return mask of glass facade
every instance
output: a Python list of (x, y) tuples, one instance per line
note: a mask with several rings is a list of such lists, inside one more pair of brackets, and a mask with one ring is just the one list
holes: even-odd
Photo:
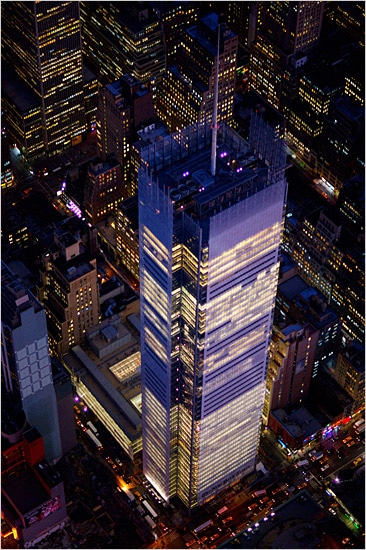
[[(210, 133), (208, 125), (197, 125), (167, 138), (161, 150), (143, 151), (139, 182), (141, 320), (142, 324), (143, 464), (145, 475), (166, 500), (177, 494), (189, 509), (200, 504), (238, 479), (254, 470), (263, 408), (268, 351), (278, 271), (278, 250), (282, 228), (286, 184), (283, 176), (277, 177), (251, 152), (248, 143), (224, 126), (219, 133), (218, 176), (209, 176), (210, 156)], [(263, 158), (277, 157), (272, 151), (263, 151)]]

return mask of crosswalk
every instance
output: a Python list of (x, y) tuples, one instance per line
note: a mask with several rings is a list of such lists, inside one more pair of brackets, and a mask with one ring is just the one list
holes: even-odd
[(319, 484), (315, 478), (313, 477), (311, 477), (308, 482), (308, 485), (314, 489), (314, 490), (318, 490), (319, 488)]

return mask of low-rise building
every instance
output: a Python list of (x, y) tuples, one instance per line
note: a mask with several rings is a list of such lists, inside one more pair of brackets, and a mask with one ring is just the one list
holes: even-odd
[(68, 520), (65, 500), (64, 485), (60, 475), (45, 459), (43, 439), (37, 430), (27, 424), (21, 429), (14, 432), (14, 419), (8, 424), (2, 414), (2, 454), (1, 458), (2, 470), (1, 476), (2, 486), (2, 516), (12, 528), (13, 535), (20, 543), (22, 548), (36, 547), (37, 543), (51, 533), (63, 527)]
[(84, 346), (74, 346), (67, 355), (63, 358), (65, 366), (71, 374), (75, 392), (94, 413), (129, 457), (133, 460), (142, 449), (141, 394), (141, 362), (139, 338), (139, 333), (134, 322), (139, 308), (139, 301), (134, 301), (128, 305), (122, 314), (111, 317), (87, 331), (86, 342)]

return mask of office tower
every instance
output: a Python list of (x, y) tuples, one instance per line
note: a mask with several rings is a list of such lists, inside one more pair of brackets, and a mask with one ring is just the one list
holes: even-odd
[[(306, 351), (308, 355), (306, 361), (310, 368), (310, 374), (314, 379), (323, 366), (328, 366), (335, 363), (338, 348), (340, 344), (341, 330), (341, 324), (339, 316), (328, 304), (324, 296), (318, 290), (309, 286), (299, 275), (295, 275), (278, 285), (276, 303), (275, 324), (282, 326), (283, 322), (289, 324), (292, 319), (292, 324), (308, 325), (313, 332)], [(301, 369), (300, 354), (297, 359)]]
[(6, 125), (5, 120), (4, 113), (2, 110), (1, 115), (1, 189), (4, 190), (13, 186), (14, 180), (13, 172), (11, 164), (11, 159), (9, 147), (9, 143), (6, 130)]
[(298, 79), (297, 94), (289, 102), (286, 110), (287, 124), (287, 137), (289, 149), (296, 155), (298, 160), (307, 165), (310, 171), (317, 165), (317, 158), (320, 140), (323, 132), (325, 119), (328, 114), (331, 98), (340, 96), (344, 89), (344, 79), (335, 73), (333, 66), (328, 67), (324, 62), (315, 62), (306, 66)]
[(99, 92), (97, 116), (97, 138), (99, 151), (103, 159), (114, 152), (122, 168), (123, 180), (127, 188), (128, 197), (136, 193), (136, 186), (131, 175), (130, 143), (137, 129), (144, 123), (151, 123), (156, 117), (153, 105), (152, 92), (151, 87), (142, 84), (130, 74), (125, 74), (115, 81), (102, 87)]
[(239, 44), (243, 46), (247, 49), (255, 38), (258, 22), (259, 15), (258, 10), (260, 9), (259, 2), (249, 2), (241, 1), (237, 2), (223, 2), (219, 9), (216, 2), (212, 2), (212, 9), (223, 14), (229, 26), (238, 37)]
[(335, 196), (337, 199), (344, 182), (357, 173), (364, 174), (365, 146), (365, 114), (364, 107), (359, 104), (356, 100), (348, 96), (333, 98), (329, 107), (329, 113), (325, 120), (324, 129), (321, 142), (319, 149), (317, 170), (318, 174), (326, 180), (332, 187)]
[[(335, 365), (337, 359), (340, 342), (341, 325), (339, 317), (327, 303), (324, 297), (315, 289), (310, 287), (299, 275), (291, 275), (278, 285), (267, 379), (265, 405), (263, 413), (264, 420), (267, 424), (270, 411), (280, 408), (293, 408), (305, 401), (308, 396), (312, 378), (316, 377), (323, 366)], [(293, 263), (285, 267), (285, 271), (292, 271)]]
[(215, 139), (208, 123), (193, 125), (143, 149), (139, 181), (139, 218), (143, 434), (143, 472), (166, 501), (176, 495), (191, 509), (254, 470), (263, 408), (267, 359), (278, 273), (278, 258), (286, 191), (284, 172), (286, 159), (281, 132), (270, 143), (265, 140), (258, 155), (247, 142), (226, 125), (222, 125)]
[(365, 352), (364, 347), (360, 342), (354, 341), (343, 347), (338, 356), (338, 360), (335, 368), (333, 374), (338, 383), (351, 397), (353, 399), (352, 414), (354, 414), (364, 409), (365, 405)]
[(293, 407), (302, 404), (306, 398), (309, 391), (317, 343), (317, 331), (308, 323), (295, 323), (287, 322), (285, 327), (274, 326), (271, 343), (271, 348), (266, 387), (266, 397), (263, 415), (267, 424), (270, 411), (280, 408)]
[[(175, 132), (197, 122), (202, 122), (206, 119), (212, 120), (218, 37), (219, 19), (217, 14), (211, 13), (201, 18), (196, 25), (186, 30), (177, 53), (177, 63), (168, 68), (157, 88), (156, 111), (160, 119), (167, 127), (170, 132)], [(236, 73), (236, 61), (238, 41), (237, 37), (223, 22), (220, 26), (220, 49), (219, 60), (218, 121), (231, 123), (233, 115), (234, 96)]]
[(53, 379), (57, 402), (62, 450), (63, 455), (71, 451), (77, 444), (77, 438), (75, 421), (74, 400), (74, 391), (70, 375), (65, 369), (61, 362), (55, 356), (51, 356), (51, 360)]
[(116, 257), (117, 261), (122, 264), (124, 268), (128, 270), (137, 282), (139, 279), (139, 257), (138, 220), (138, 203), (137, 194), (121, 202), (117, 211), (115, 223)]
[(41, 285), (39, 291), (41, 300), (46, 310), (49, 338), (51, 350), (60, 357), (67, 352), (71, 346), (78, 344), (84, 340), (86, 329), (96, 324), (99, 318), (99, 292), (95, 254), (92, 247), (83, 243), (81, 234), (82, 228), (78, 228), (74, 230), (66, 225), (62, 225), (54, 230), (54, 242), (48, 253), (43, 255), (43, 264), (41, 268)]
[(345, 77), (345, 85), (344, 94), (351, 97), (363, 107), (365, 104), (365, 75), (363, 69), (364, 49), (360, 49), (352, 53), (348, 60)]
[(283, 51), (291, 54), (299, 52), (307, 53), (313, 49), (318, 43), (322, 22), (324, 7), (322, 1), (288, 2), (267, 2), (263, 14), (264, 15), (263, 24), (260, 32), (266, 34), (271, 41), (279, 46)]
[(312, 2), (265, 2), (263, 10), (263, 22), (257, 35), (256, 39), (251, 48), (250, 65), (250, 87), (283, 113), (282, 103), (291, 100), (286, 97), (296, 85), (296, 70), (307, 62), (307, 57), (318, 44), (322, 23), (324, 6), (323, 2), (316, 1)]
[(2, 66), (2, 80), (1, 84), (2, 100), (2, 106), (8, 122), (7, 127), (7, 131), (11, 145), (15, 145), (29, 158), (37, 157), (42, 155), (44, 151), (44, 144), (42, 124), (42, 111), (40, 103), (36, 95), (30, 90), (26, 88), (21, 79), (10, 70)]
[(98, 102), (98, 88), (99, 88), (97, 76), (84, 64), (83, 65), (84, 99), (84, 103), (86, 124), (86, 128), (94, 130), (96, 126), (96, 122)]
[(354, 232), (355, 240), (362, 241), (365, 229), (365, 178), (360, 175), (356, 175), (345, 182), (340, 192), (337, 203), (338, 208), (344, 223), (350, 230)]
[(195, 24), (197, 20), (200, 8), (199, 2), (191, 1), (173, 2), (175, 1), (151, 1), (152, 9), (157, 16), (161, 24), (163, 33), (163, 39), (165, 50), (165, 54), (166, 66), (176, 62), (176, 54), (185, 29)]
[(121, 164), (116, 160), (115, 155), (111, 155), (103, 162), (100, 158), (96, 159), (89, 163), (87, 173), (84, 195), (85, 213), (90, 222), (94, 225), (105, 219), (110, 214), (116, 212), (119, 204), (126, 195), (126, 193), (122, 178)]
[[(358, 231), (350, 231), (342, 221), (344, 214), (340, 215), (334, 212), (317, 210), (313, 212), (303, 212), (299, 215), (294, 210), (286, 220), (282, 246), (297, 265), (299, 273), (304, 280), (321, 292), (334, 310), (339, 316), (342, 323), (343, 335), (348, 339), (356, 339), (362, 343), (364, 339), (365, 318), (364, 311), (364, 294), (365, 290), (363, 238)], [(364, 217), (359, 219), (364, 224)], [(351, 203), (348, 208), (353, 208)]]
[(337, 24), (337, 26), (346, 31), (357, 44), (364, 47), (365, 43), (365, 7), (363, 2), (354, 1), (356, 2), (346, 2), (328, 3), (326, 10), (326, 15)]
[(142, 83), (147, 83), (152, 79), (159, 78), (165, 68), (165, 55), (160, 22), (152, 9), (151, 2), (137, 2), (81, 1), (80, 5), (82, 25), (82, 34), (83, 52), (86, 62), (97, 76), (101, 85), (106, 85), (126, 73), (130, 73)]
[(19, 403), (25, 414), (28, 422), (38, 430), (43, 437), (47, 461), (53, 461), (61, 457), (61, 443), (55, 393), (53, 384), (52, 373), (47, 334), (46, 317), (44, 309), (31, 293), (20, 282), (3, 261), (1, 268), (2, 294), (2, 376), (4, 395), (8, 397), (15, 403)]
[[(57, 153), (77, 140), (86, 129), (83, 96), (83, 77), (79, 9), (79, 2), (43, 2), (24, 1), (2, 3), (2, 59), (16, 74), (21, 80), (22, 89), (29, 90), (36, 97), (41, 113), (42, 125), (39, 140), (47, 154)], [(12, 121), (9, 117), (9, 135)], [(20, 142), (19, 148), (26, 145)]]

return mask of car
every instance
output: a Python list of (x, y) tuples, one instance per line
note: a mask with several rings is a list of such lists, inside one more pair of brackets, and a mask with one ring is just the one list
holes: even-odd
[(353, 465), (356, 466), (363, 460), (361, 456), (357, 457), (353, 462)]
[(347, 436), (346, 438), (341, 441), (345, 444), (352, 439), (352, 436)]
[(212, 541), (216, 540), (219, 536), (218, 532), (217, 534), (216, 532), (214, 535), (210, 537), (210, 541)]
[(347, 447), (350, 447), (356, 444), (357, 443), (353, 440), (352, 440), (347, 443)]
[(325, 465), (321, 467), (321, 471), (325, 471), (329, 468), (329, 464), (325, 464)]
[(232, 518), (234, 517), (230, 516), (226, 518), (225, 518), (222, 520), (224, 524), (228, 522), (228, 521), (232, 521), (234, 519)]

